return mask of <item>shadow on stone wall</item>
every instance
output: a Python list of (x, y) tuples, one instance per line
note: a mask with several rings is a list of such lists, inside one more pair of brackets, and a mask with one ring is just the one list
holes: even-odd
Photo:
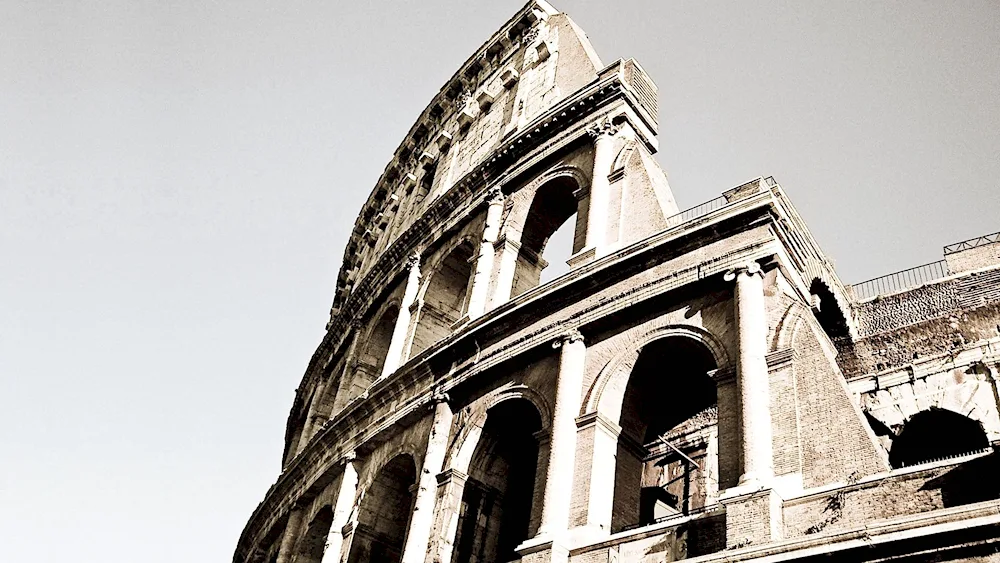
[(924, 484), (921, 490), (940, 490), (944, 507), (952, 507), (991, 500), (1000, 498), (1000, 449), (995, 446), (989, 455), (971, 460), (956, 467)]

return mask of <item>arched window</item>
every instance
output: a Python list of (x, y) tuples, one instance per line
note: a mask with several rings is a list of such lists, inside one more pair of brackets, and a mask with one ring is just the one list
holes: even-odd
[(297, 563), (321, 563), (326, 545), (327, 538), (333, 522), (333, 512), (331, 506), (324, 506), (315, 515), (298, 542), (297, 555), (294, 560)]
[(666, 516), (688, 513), (704, 506), (718, 496), (718, 415), (716, 385), (707, 373), (717, 367), (710, 351), (700, 342), (688, 337), (670, 336), (650, 343), (643, 348), (634, 366), (625, 391), (620, 421), (621, 431), (618, 444), (612, 522), (613, 533), (627, 527), (649, 524)]
[(538, 446), (534, 434), (542, 428), (540, 417), (533, 404), (523, 399), (512, 399), (501, 403), (490, 410), (471, 461), (462, 499), (462, 503), (452, 559), (454, 563), (480, 563), (512, 561), (519, 558), (514, 549), (529, 537), (530, 531), (538, 452)]
[(359, 508), (357, 523), (353, 533), (348, 563), (398, 563), (401, 559), (413, 503), (412, 489), (416, 483), (416, 468), (413, 458), (406, 454), (396, 457), (380, 470), (375, 479), (365, 493)]
[[(574, 253), (580, 251), (584, 245), (585, 228), (580, 228), (581, 219), (577, 212), (577, 199), (575, 193), (579, 186), (574, 180), (568, 177), (560, 177), (545, 184), (536, 191), (528, 212), (522, 232), (520, 241), (521, 245), (511, 293), (512, 298), (540, 284), (543, 278), (542, 273), (549, 264), (548, 260), (564, 262)], [(567, 234), (556, 239), (562, 242), (559, 246), (567, 247), (568, 239), (572, 239), (570, 251), (564, 255), (555, 256), (545, 252), (550, 239), (557, 230), (563, 235), (561, 227), (568, 223), (572, 235)], [(566, 268), (560, 265), (556, 270), (565, 273)], [(546, 276), (546, 280), (552, 277)]]
[(424, 296), (409, 355), (413, 357), (434, 343), (451, 334), (453, 327), (464, 315), (467, 307), (467, 296), (473, 273), (473, 258), (476, 250), (467, 240), (451, 251), (438, 268), (432, 273)]
[(930, 461), (976, 452), (989, 447), (990, 443), (981, 423), (951, 410), (934, 407), (927, 410), (916, 413), (906, 421), (898, 435), (893, 439), (889, 455), (890, 465), (894, 468), (906, 467)]

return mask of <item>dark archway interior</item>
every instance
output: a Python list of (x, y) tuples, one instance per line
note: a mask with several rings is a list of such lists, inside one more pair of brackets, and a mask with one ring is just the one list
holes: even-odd
[(473, 260), (475, 249), (470, 242), (464, 242), (451, 251), (431, 277), (424, 297), (411, 347), (410, 356), (414, 356), (438, 341), (451, 334), (453, 325), (462, 318), (465, 312), (467, 295), (473, 272)]
[[(536, 192), (528, 213), (520, 239), (521, 245), (511, 297), (515, 297), (540, 284), (542, 272), (548, 264), (542, 257), (550, 237), (565, 223), (577, 213), (577, 199), (574, 192), (579, 188), (575, 181), (567, 177), (552, 180), (539, 188)], [(575, 227), (572, 248), (574, 253), (582, 249), (584, 241), (582, 230)], [(567, 260), (570, 256), (549, 257), (558, 260)]]
[(359, 508), (358, 522), (353, 534), (350, 553), (348, 563), (398, 563), (401, 558), (413, 502), (412, 490), (416, 482), (416, 467), (412, 457), (404, 454), (393, 459), (382, 469), (366, 492)]
[(538, 446), (534, 434), (542, 428), (541, 419), (535, 407), (527, 400), (515, 399), (505, 401), (490, 409), (469, 468), (469, 477), (464, 488), (461, 511), (453, 555), (453, 563), (479, 563), (511, 561), (519, 558), (514, 549), (529, 537), (530, 532), (538, 453)]
[(669, 337), (649, 343), (642, 350), (634, 366), (625, 392), (620, 421), (622, 432), (619, 438), (612, 520), (612, 532), (626, 527), (647, 524), (670, 514), (686, 513), (705, 505), (708, 465), (717, 463), (708, 456), (717, 442), (717, 387), (707, 373), (717, 367), (710, 351), (698, 341), (685, 337)]
[(333, 512), (331, 506), (325, 506), (318, 511), (299, 540), (295, 563), (321, 563), (327, 539), (333, 520)]
[(846, 319), (834, 295), (827, 285), (819, 279), (814, 279), (810, 287), (810, 293), (819, 298), (819, 308), (812, 307), (815, 317), (828, 336), (833, 340), (850, 335)]
[(981, 423), (951, 410), (932, 407), (930, 409), (916, 413), (906, 422), (898, 435), (893, 439), (889, 455), (890, 465), (894, 468), (906, 467), (933, 460), (979, 451), (987, 448), (990, 444)]

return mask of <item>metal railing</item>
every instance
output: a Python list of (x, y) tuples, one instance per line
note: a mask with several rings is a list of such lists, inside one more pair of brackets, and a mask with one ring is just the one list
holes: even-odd
[(857, 300), (862, 300), (878, 296), (894, 293), (916, 287), (947, 276), (949, 272), (947, 265), (943, 259), (938, 261), (882, 276), (850, 286)]
[(678, 213), (666, 219), (667, 228), (672, 228), (686, 222), (706, 215), (714, 211), (723, 207), (729, 203), (727, 199), (723, 196), (718, 197)]
[(1000, 232), (989, 234), (990, 235), (985, 235), (960, 242), (944, 246), (943, 251), (944, 255), (947, 255), (965, 250), (971, 249), (988, 244), (1000, 242)]

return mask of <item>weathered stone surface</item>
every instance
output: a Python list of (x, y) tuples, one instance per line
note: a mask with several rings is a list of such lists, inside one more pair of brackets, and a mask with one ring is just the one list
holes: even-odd
[[(633, 59), (603, 65), (581, 30), (566, 16), (542, 1), (531, 1), (489, 39), (442, 88), (403, 140), (358, 217), (338, 280), (330, 325), (302, 380), (289, 414), (281, 475), (246, 524), (233, 563), (264, 562), (618, 562), (781, 560), (924, 560), (989, 560), (1000, 541), (996, 455), (987, 447), (1000, 437), (1000, 270), (988, 243), (948, 254), (949, 276), (859, 303), (839, 278), (774, 178), (755, 178), (700, 206), (680, 213), (656, 160), (656, 87)], [(562, 227), (572, 231), (572, 254), (551, 257), (546, 243)], [(554, 260), (569, 263), (569, 272), (545, 284), (541, 272)], [(906, 441), (909, 465), (895, 464)], [(946, 451), (949, 459), (922, 458)]]

